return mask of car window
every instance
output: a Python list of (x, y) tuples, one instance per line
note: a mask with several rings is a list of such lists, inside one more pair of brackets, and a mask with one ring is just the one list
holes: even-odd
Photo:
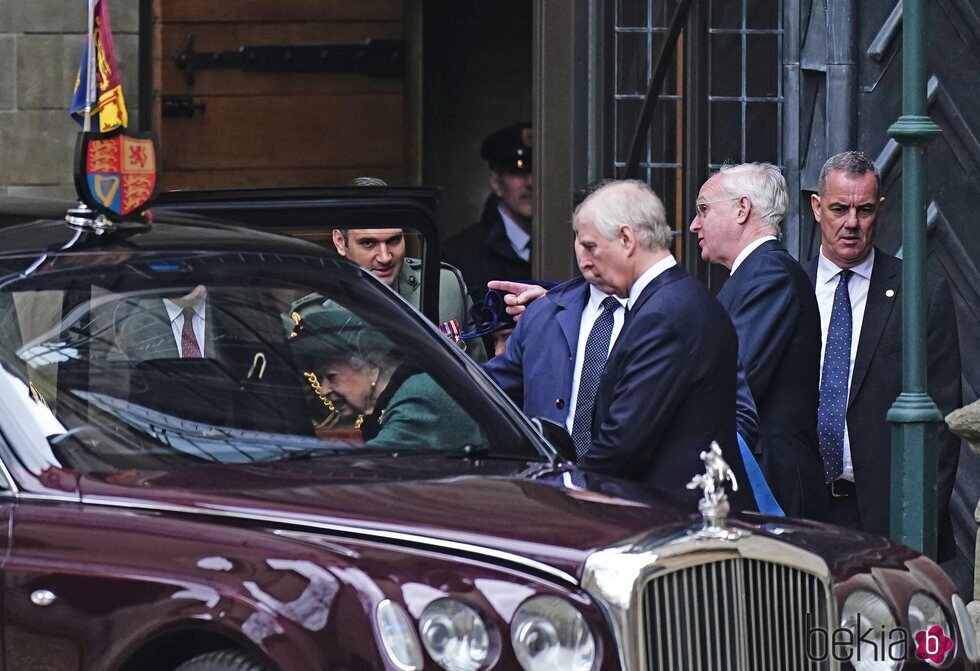
[(381, 283), (336, 259), (239, 253), (172, 256), (129, 254), (50, 257), (34, 273), (6, 281), (0, 292), (0, 356), (5, 373), (23, 384), (11, 386), (31, 396), (48, 444), (50, 460), (63, 468), (90, 470), (185, 467), (196, 464), (258, 462), (349, 454), (489, 453), (524, 458), (541, 458), (513, 422), (501, 421), (500, 399), (489, 398), (478, 374), (450, 352), (453, 347)]

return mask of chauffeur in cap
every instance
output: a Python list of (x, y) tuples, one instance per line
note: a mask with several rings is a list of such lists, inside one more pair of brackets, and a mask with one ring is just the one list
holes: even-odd
[(481, 220), (447, 241), (444, 247), (444, 254), (447, 260), (462, 271), (470, 294), (475, 302), (484, 298), (489, 280), (525, 280), (531, 277), (530, 259), (531, 225), (533, 198), (531, 140), (532, 130), (530, 124), (522, 123), (490, 133), (482, 142), (480, 153), (490, 166), (489, 184), (492, 192), (487, 201)]

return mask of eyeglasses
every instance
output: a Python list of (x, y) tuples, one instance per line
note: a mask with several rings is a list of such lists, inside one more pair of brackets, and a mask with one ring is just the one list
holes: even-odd
[(700, 217), (704, 217), (707, 212), (707, 205), (716, 203), (721, 202), (729, 202), (740, 199), (737, 197), (728, 197), (730, 198), (719, 199), (710, 201), (696, 202), (695, 207), (696, 212)]

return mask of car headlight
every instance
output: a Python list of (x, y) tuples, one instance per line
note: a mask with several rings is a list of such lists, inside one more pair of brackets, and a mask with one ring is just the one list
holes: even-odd
[(419, 621), (419, 630), (424, 647), (432, 658), (446, 671), (475, 671), (481, 667), (488, 657), (490, 645), (487, 626), (478, 612), (469, 606), (455, 599), (443, 598), (432, 602), (425, 607)]
[[(919, 592), (911, 598), (908, 611), (909, 627), (912, 638), (910, 644), (917, 653), (921, 650), (923, 654), (920, 658), (924, 658), (930, 665), (940, 668), (946, 667), (954, 659), (952, 629), (941, 606), (937, 600), (925, 593)], [(938, 626), (942, 631), (934, 630)]]
[(516, 611), (511, 627), (511, 641), (518, 660), (525, 671), (589, 671), (593, 666), (595, 659), (595, 644), (593, 636), (582, 614), (564, 599), (553, 596), (542, 596), (529, 599)]
[[(890, 643), (902, 641), (902, 632), (898, 630), (895, 618), (885, 600), (873, 592), (857, 589), (848, 596), (841, 612), (841, 628), (851, 630), (853, 645), (849, 660), (856, 671), (892, 671), (899, 668), (904, 660), (904, 655), (896, 655)], [(870, 629), (871, 637), (867, 635)]]
[(378, 604), (376, 615), (377, 624), (384, 650), (391, 661), (400, 671), (420, 671), (423, 667), (422, 654), (409, 616), (401, 606), (387, 599)]

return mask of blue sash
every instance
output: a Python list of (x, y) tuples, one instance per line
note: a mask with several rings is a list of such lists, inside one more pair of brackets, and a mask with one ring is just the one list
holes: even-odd
[(741, 435), (737, 435), (739, 445), (745, 469), (759, 512), (767, 515), (784, 517), (785, 513), (776, 500), (754, 456)]

